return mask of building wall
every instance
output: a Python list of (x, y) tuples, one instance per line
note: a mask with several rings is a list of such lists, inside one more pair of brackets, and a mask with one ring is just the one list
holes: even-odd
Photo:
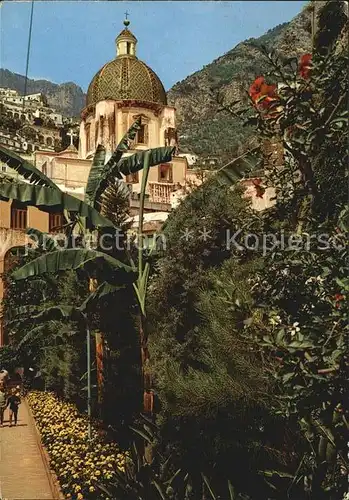
[(162, 106), (160, 110), (158, 109), (153, 110), (142, 107), (123, 107), (122, 103), (114, 101), (103, 101), (96, 104), (94, 108), (89, 112), (83, 115), (80, 127), (80, 135), (79, 157), (86, 158), (94, 151), (98, 144), (105, 145), (107, 152), (107, 156), (111, 154), (127, 131), (139, 115), (141, 115), (144, 123), (148, 126), (148, 142), (145, 144), (136, 144), (138, 150), (165, 146), (165, 131), (169, 128), (175, 128), (175, 108)]
[[(90, 109), (83, 110), (80, 131), (79, 158), (91, 158), (98, 144), (102, 144), (107, 150), (106, 160), (108, 160), (127, 131), (139, 116), (146, 129), (146, 139), (144, 143), (138, 143), (136, 137), (128, 154), (132, 154), (137, 151), (166, 146), (176, 146), (175, 127), (175, 108), (168, 106), (107, 100), (98, 103)], [(159, 174), (159, 167), (152, 167), (149, 172), (147, 194), (156, 202), (170, 203), (170, 195), (173, 190), (185, 184), (188, 163), (186, 157), (176, 157), (171, 161), (172, 175), (172, 181), (166, 180), (162, 181)], [(138, 171), (138, 179), (132, 179), (132, 191), (140, 194), (143, 171)]]
[[(11, 229), (11, 202), (0, 201), (0, 315), (1, 313), (1, 303), (4, 296), (4, 284), (3, 277), (5, 260), (7, 252), (12, 248), (16, 246), (24, 245), (31, 242), (31, 239), (26, 235), (25, 230), (17, 230)], [(49, 217), (47, 213), (41, 211), (34, 207), (28, 207), (27, 212), (27, 227), (34, 227), (44, 232), (48, 232)], [(3, 345), (5, 340), (2, 322), (0, 319), (0, 347)]]
[(46, 175), (52, 179), (56, 184), (63, 185), (68, 188), (80, 188), (86, 185), (92, 161), (90, 160), (84, 160), (77, 158), (77, 155), (72, 155), (61, 153), (52, 155), (40, 151), (35, 153), (35, 163), (37, 168), (42, 171), (46, 167)]

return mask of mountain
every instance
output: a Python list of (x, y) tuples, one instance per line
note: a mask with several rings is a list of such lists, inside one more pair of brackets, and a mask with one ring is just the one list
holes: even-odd
[(179, 142), (181, 151), (195, 153), (201, 156), (213, 155), (218, 157), (224, 162), (243, 149), (248, 141), (252, 141), (252, 131), (247, 128), (242, 128), (242, 122), (238, 119), (225, 112), (219, 111), (222, 107), (217, 101), (217, 93), (224, 104), (240, 101), (244, 102), (247, 97), (246, 91), (256, 77), (267, 73), (267, 64), (260, 52), (250, 44), (262, 44), (275, 50), (282, 55), (288, 57), (301, 55), (311, 51), (311, 13), (308, 6), (303, 11), (289, 22), (276, 27), (257, 39), (250, 39), (241, 43), (199, 71), (189, 76), (184, 80), (175, 84), (168, 92), (168, 103), (176, 107), (177, 124), (179, 135)]
[[(49, 106), (51, 106), (59, 111), (65, 116), (79, 116), (82, 109), (85, 105), (85, 95), (81, 88), (73, 82), (69, 82), (61, 84), (56, 84), (46, 80), (39, 80), (27, 79), (27, 93), (34, 93), (41, 92), (47, 96)], [(19, 93), (24, 94), (25, 84), (25, 77), (19, 74), (14, 73), (6, 69), (0, 69), (0, 87), (5, 87), (17, 90)]]

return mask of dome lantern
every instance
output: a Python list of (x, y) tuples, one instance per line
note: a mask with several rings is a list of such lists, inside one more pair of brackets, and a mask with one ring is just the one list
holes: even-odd
[(116, 46), (116, 57), (129, 56), (136, 56), (136, 50), (137, 38), (133, 34), (128, 28), (130, 23), (128, 19), (125, 19), (124, 24), (125, 27), (120, 33), (115, 40)]

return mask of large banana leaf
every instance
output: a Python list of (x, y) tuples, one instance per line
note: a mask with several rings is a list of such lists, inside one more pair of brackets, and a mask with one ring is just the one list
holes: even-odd
[(73, 306), (63, 305), (57, 305), (59, 306), (54, 306), (46, 308), (42, 310), (31, 318), (39, 321), (42, 320), (54, 320), (69, 319), (73, 321), (77, 321), (81, 320), (82, 316), (82, 311), (78, 308)]
[(103, 169), (105, 165), (106, 149), (103, 145), (98, 145), (93, 160), (88, 179), (85, 194), (85, 202), (89, 204), (93, 205), (93, 196), (100, 177), (102, 173)]
[(130, 141), (134, 139), (138, 130), (140, 129), (140, 125), (141, 119), (137, 119), (124, 136), (118, 145), (107, 164), (105, 164), (105, 149), (103, 146), (99, 145), (96, 152), (90, 172), (86, 189), (85, 201), (91, 205), (95, 205), (95, 197), (104, 168), (109, 168), (109, 165), (113, 164), (118, 164), (123, 154), (129, 147)]
[[(31, 320), (36, 319), (42, 319), (44, 315), (51, 311), (55, 314), (59, 314), (60, 317), (70, 317), (71, 311), (76, 310), (80, 313), (78, 314), (84, 313), (94, 305), (97, 301), (106, 296), (115, 293), (120, 290), (125, 288), (125, 286), (116, 286), (106, 282), (104, 282), (100, 285), (99, 285), (95, 292), (89, 294), (85, 301), (78, 307), (60, 305), (42, 309), (42, 306), (31, 305), (21, 306), (16, 309), (16, 316), (17, 318), (10, 322), (12, 324), (26, 322), (29, 316)], [(43, 281), (43, 285), (47, 282)], [(55, 317), (50, 319), (56, 319)]]
[(23, 347), (28, 345), (32, 340), (36, 339), (39, 335), (44, 333), (43, 325), (39, 325), (28, 332), (21, 340), (18, 344), (17, 346), (17, 350), (20, 351)]
[(29, 180), (33, 184), (37, 184), (52, 188), (59, 191), (58, 187), (55, 183), (29, 162), (25, 160), (15, 153), (7, 149), (0, 145), (0, 160), (5, 163), (11, 168), (15, 170), (25, 178)]
[(100, 285), (99, 285), (95, 292), (91, 293), (87, 298), (81, 305), (79, 308), (82, 312), (86, 312), (89, 309), (99, 300), (103, 297), (117, 292), (117, 291), (126, 288), (123, 286), (116, 286), (106, 282), (104, 282)]
[(92, 263), (98, 265), (101, 261), (112, 272), (119, 269), (123, 269), (125, 271), (132, 271), (132, 268), (112, 257), (107, 254), (93, 250), (88, 250), (80, 248), (69, 249), (59, 250), (45, 254), (26, 264), (12, 274), (13, 278), (17, 280), (25, 279), (31, 276), (37, 276), (46, 273), (56, 273), (60, 271), (75, 269), (82, 267), (88, 263)]
[(107, 187), (110, 181), (116, 178), (121, 179), (125, 176), (138, 171), (143, 168), (145, 156), (149, 153), (149, 165), (150, 167), (171, 161), (176, 147), (161, 147), (143, 151), (141, 151), (127, 157), (122, 158), (120, 161), (116, 161), (116, 157), (112, 156), (105, 166), (95, 191), (94, 200), (94, 207)]
[(237, 158), (233, 160), (218, 170), (215, 174), (215, 178), (220, 185), (225, 185), (230, 186), (234, 184), (238, 181), (242, 179), (246, 174), (261, 167), (263, 160), (261, 156), (259, 146), (249, 151)]
[(28, 206), (35, 206), (42, 210), (49, 212), (51, 210), (74, 212), (80, 216), (85, 217), (90, 225), (94, 227), (114, 227), (113, 223), (101, 215), (97, 210), (75, 197), (61, 191), (52, 189), (41, 185), (33, 185), (18, 181), (12, 182), (10, 178), (1, 177), (0, 180), (0, 200), (16, 200), (21, 202)]
[(38, 246), (48, 251), (53, 251), (57, 249), (57, 242), (52, 238), (51, 238), (49, 234), (41, 231), (34, 228), (28, 228), (26, 231), (30, 238), (38, 244)]
[(79, 308), (72, 306), (61, 305), (63, 306), (54, 306), (44, 309), (39, 313), (32, 317), (37, 321), (35, 322), (40, 324), (34, 328), (27, 333), (21, 340), (17, 346), (17, 350), (20, 351), (23, 347), (27, 347), (31, 342), (41, 336), (45, 333), (44, 322), (47, 321), (59, 321), (65, 319), (78, 322), (83, 319), (83, 315)]

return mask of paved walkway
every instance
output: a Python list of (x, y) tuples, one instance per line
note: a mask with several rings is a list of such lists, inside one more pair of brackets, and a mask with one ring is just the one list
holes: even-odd
[(35, 428), (33, 427), (26, 402), (22, 401), (19, 410), (19, 419), (17, 427), (9, 428), (8, 415), (8, 409), (5, 413), (5, 418), (4, 427), (0, 429), (0, 500), (54, 500), (51, 489), (45, 466), (36, 439)]

